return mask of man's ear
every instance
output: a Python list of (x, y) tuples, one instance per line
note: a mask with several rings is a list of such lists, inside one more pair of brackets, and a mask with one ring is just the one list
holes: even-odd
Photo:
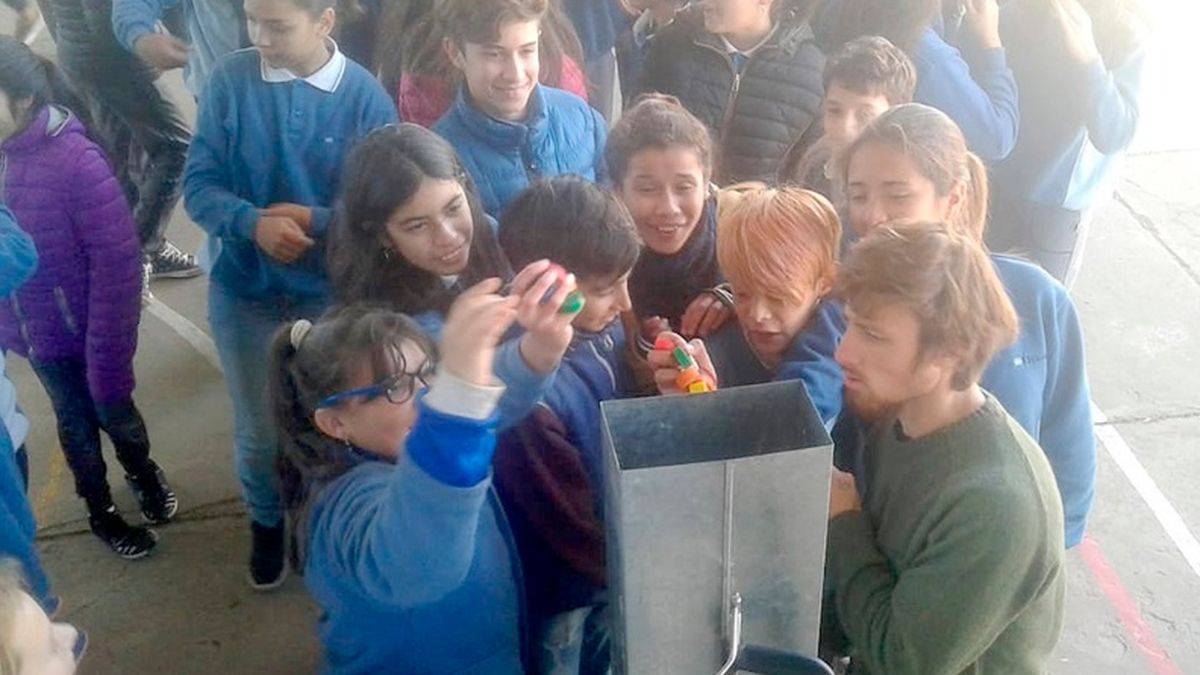
[(443, 39), (442, 46), (445, 55), (454, 68), (465, 73), (465, 56), (462, 50), (451, 38), (448, 37)]
[(325, 435), (340, 441), (348, 441), (348, 430), (338, 414), (334, 409), (326, 408), (319, 408), (314, 415), (314, 422), (317, 428)]

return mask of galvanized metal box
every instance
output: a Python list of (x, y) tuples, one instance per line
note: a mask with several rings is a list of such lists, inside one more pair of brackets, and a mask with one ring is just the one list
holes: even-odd
[(832, 443), (801, 382), (794, 381), (728, 389), (709, 394), (608, 401), (602, 405), (605, 440), (605, 502), (612, 614), (614, 672), (635, 675), (693, 675), (718, 672), (727, 653), (728, 612), (733, 593), (742, 596), (744, 642), (809, 655), (816, 654), (822, 590)]

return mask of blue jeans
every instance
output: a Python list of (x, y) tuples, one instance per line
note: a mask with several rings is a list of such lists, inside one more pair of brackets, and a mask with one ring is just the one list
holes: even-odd
[(274, 527), (282, 523), (283, 509), (276, 464), (278, 439), (268, 400), (268, 381), (271, 376), (269, 352), (270, 343), (275, 333), (284, 323), (303, 318), (315, 321), (329, 304), (325, 298), (299, 300), (282, 297), (264, 300), (241, 297), (214, 280), (209, 286), (209, 321), (220, 358), (234, 413), (234, 450), (236, 471), (251, 519), (260, 525)]
[(543, 622), (535, 634), (536, 672), (540, 675), (605, 675), (610, 672), (610, 630), (607, 605), (593, 605), (560, 613)]
[(50, 398), (55, 413), (60, 444), (75, 481), (76, 493), (87, 501), (90, 510), (102, 509), (112, 503), (99, 432), (102, 428), (112, 441), (119, 462), (128, 474), (141, 474), (149, 470), (150, 445), (144, 421), (132, 400), (117, 404), (99, 405), (93, 400), (87, 381), (87, 367), (84, 359), (65, 359), (53, 361), (32, 361), (31, 365)]

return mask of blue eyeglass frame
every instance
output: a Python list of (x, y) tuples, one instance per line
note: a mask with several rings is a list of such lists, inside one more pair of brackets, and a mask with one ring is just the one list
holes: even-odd
[[(334, 407), (347, 400), (358, 397), (365, 397), (368, 401), (382, 396), (386, 397), (389, 402), (397, 405), (402, 404), (412, 399), (420, 389), (428, 387), (432, 371), (424, 371), (416, 374), (404, 373), (392, 376), (387, 379), (372, 385), (333, 394), (321, 400), (317, 405), (317, 409)], [(406, 394), (398, 400), (393, 399), (389, 393), (398, 387), (406, 379), (410, 383)]]

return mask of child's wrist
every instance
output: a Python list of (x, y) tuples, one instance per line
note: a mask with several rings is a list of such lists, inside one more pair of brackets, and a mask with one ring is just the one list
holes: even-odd
[(523, 359), (530, 369), (539, 374), (549, 374), (556, 369), (565, 351), (565, 346), (559, 349), (557, 345), (550, 345), (535, 333), (531, 332), (522, 336), (519, 345), (519, 350)]

